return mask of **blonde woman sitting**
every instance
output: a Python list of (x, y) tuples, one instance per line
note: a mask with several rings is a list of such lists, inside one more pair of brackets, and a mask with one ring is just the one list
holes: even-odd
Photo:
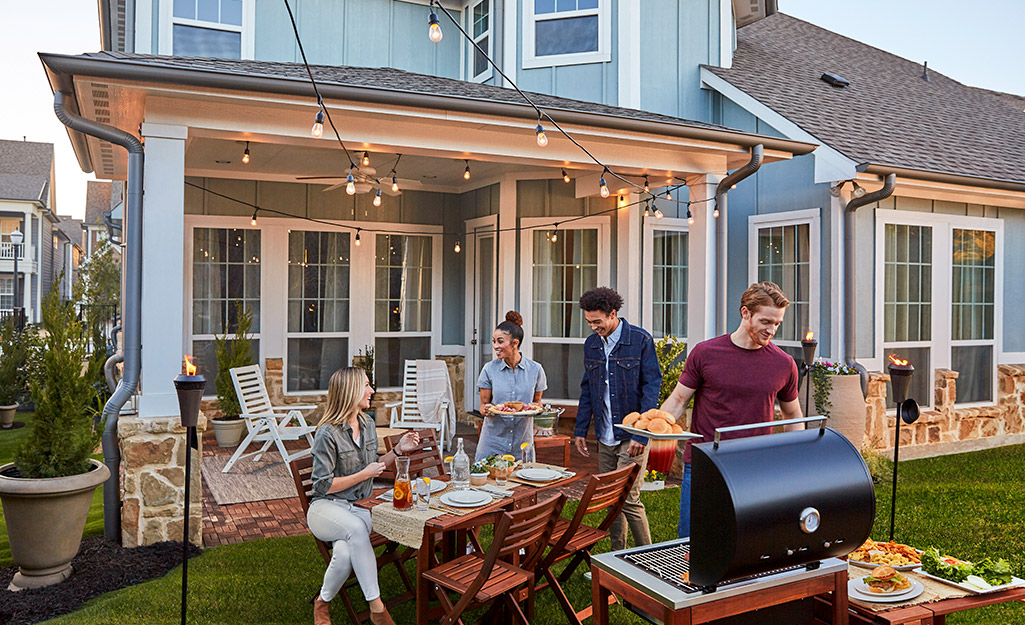
[(333, 544), (332, 558), (325, 573), (322, 587), (314, 602), (314, 625), (330, 625), (329, 604), (353, 571), (370, 607), (370, 621), (375, 625), (395, 625), (380, 597), (376, 558), (370, 539), (372, 524), (370, 511), (354, 506), (355, 502), (371, 495), (372, 481), (388, 467), (394, 467), (395, 456), (413, 452), (419, 445), (419, 435), (411, 431), (403, 436), (394, 450), (378, 459), (378, 443), (374, 421), (362, 411), (370, 408), (370, 399), (374, 391), (362, 369), (352, 367), (337, 370), (330, 379), (325, 414), (316, 431), (313, 446), (312, 496), (307, 518), (308, 526), (316, 538)]

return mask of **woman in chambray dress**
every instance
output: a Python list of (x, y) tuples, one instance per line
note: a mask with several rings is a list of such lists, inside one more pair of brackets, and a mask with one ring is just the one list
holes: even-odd
[(497, 358), (483, 366), (477, 383), (481, 400), (481, 412), (485, 415), (474, 459), (479, 461), (492, 454), (511, 454), (519, 458), (521, 443), (533, 441), (533, 417), (509, 417), (493, 416), (487, 412), (490, 406), (511, 401), (531, 402), (538, 403), (547, 387), (546, 375), (540, 364), (522, 355), (519, 350), (523, 339), (522, 316), (515, 311), (508, 311), (505, 321), (498, 325), (493, 334), (492, 344)]

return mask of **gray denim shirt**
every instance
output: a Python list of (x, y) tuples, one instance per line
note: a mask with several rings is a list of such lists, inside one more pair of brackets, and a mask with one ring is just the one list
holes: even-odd
[(313, 482), (311, 502), (321, 498), (347, 500), (353, 502), (368, 497), (372, 490), (372, 479), (365, 480), (346, 489), (328, 494), (334, 478), (353, 475), (377, 460), (378, 443), (374, 421), (362, 412), (358, 417), (361, 433), (359, 446), (353, 440), (353, 432), (348, 422), (341, 424), (324, 424), (316, 430), (312, 449), (313, 463), (312, 478)]

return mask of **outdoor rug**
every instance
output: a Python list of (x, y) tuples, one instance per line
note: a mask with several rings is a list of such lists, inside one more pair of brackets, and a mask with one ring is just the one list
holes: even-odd
[(295, 497), (296, 492), (293, 480), (287, 467), (282, 461), (278, 452), (268, 451), (255, 463), (252, 458), (244, 458), (234, 464), (228, 473), (220, 472), (230, 459), (230, 455), (205, 456), (202, 460), (201, 468), (202, 474), (217, 504), (223, 505)]

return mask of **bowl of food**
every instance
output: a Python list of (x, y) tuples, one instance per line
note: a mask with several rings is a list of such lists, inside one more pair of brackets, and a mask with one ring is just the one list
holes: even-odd
[(490, 475), (489, 467), (483, 462), (475, 462), (470, 469), (470, 484), (474, 486), (480, 486), (485, 485)]

